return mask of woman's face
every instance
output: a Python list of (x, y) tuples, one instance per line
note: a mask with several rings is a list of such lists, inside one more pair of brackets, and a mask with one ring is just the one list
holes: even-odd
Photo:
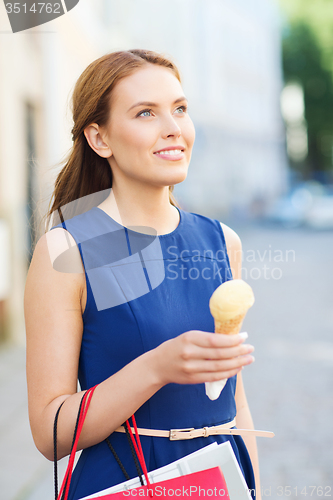
[(102, 137), (112, 151), (112, 156), (108, 158), (115, 180), (118, 175), (129, 177), (147, 183), (158, 186), (167, 186), (176, 184), (183, 181), (186, 177), (195, 136), (195, 132), (193, 123), (187, 112), (187, 102), (180, 83), (170, 69), (156, 65), (148, 64), (118, 82), (112, 92), (110, 117), (107, 125), (103, 130)]

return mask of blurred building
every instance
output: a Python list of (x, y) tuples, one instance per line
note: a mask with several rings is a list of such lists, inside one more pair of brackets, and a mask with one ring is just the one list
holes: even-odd
[(112, 33), (118, 33), (126, 47), (142, 47), (163, 51), (172, 56), (179, 64), (183, 79), (184, 90), (189, 100), (189, 112), (196, 126), (196, 141), (188, 176), (185, 183), (175, 187), (175, 194), (179, 196), (188, 210), (222, 216), (230, 211), (242, 214), (258, 213), (287, 187), (287, 159), (285, 149), (285, 133), (280, 108), (280, 96), (283, 84), (281, 54), (280, 17), (276, 2), (272, 0), (153, 0), (124, 0), (120, 3), (112, 0), (105, 0), (106, 10), (106, 21)]
[(110, 51), (133, 48), (144, 48), (161, 51), (171, 56), (180, 67), (184, 90), (190, 104), (189, 111), (196, 127), (196, 140), (187, 181), (174, 189), (184, 209), (209, 215), (222, 216), (230, 211), (245, 213), (257, 211), (284, 190), (286, 185), (286, 163), (284, 135), (279, 103), (282, 85), (279, 24), (279, 14), (274, 0), (132, 0), (82, 0), (71, 12), (49, 23), (20, 33), (12, 34), (3, 3), (0, 3), (0, 295), (0, 337), (20, 341), (24, 340), (23, 291), (38, 225), (47, 208), (56, 174), (71, 145), (71, 118), (68, 106), (71, 92), (77, 77), (92, 60)]
[(34, 34), (15, 36), (10, 33), (3, 2), (0, 6), (0, 110), (0, 264), (0, 335), (2, 339), (9, 336), (13, 338), (22, 337), (23, 329), (22, 296), (25, 277), (27, 269), (27, 259), (32, 233), (29, 229), (29, 218), (38, 194), (37, 187), (38, 174), (32, 160), (38, 149), (42, 157), (43, 144), (42, 123), (42, 111), (43, 90), (41, 60), (39, 56), (38, 41)]
[[(71, 120), (67, 107), (71, 89), (78, 76), (89, 63), (101, 55), (102, 48), (98, 43), (98, 29), (94, 29), (94, 18), (97, 26), (102, 21), (98, 9), (84, 8), (80, 16), (65, 15), (50, 23), (20, 33), (12, 34), (2, 1), (0, 7), (0, 211), (0, 341), (11, 340), (19, 343), (24, 341), (23, 295), (26, 276), (34, 246), (35, 239), (44, 229), (40, 226), (41, 218), (46, 212), (59, 164), (71, 146)], [(95, 13), (95, 19), (89, 12)]]

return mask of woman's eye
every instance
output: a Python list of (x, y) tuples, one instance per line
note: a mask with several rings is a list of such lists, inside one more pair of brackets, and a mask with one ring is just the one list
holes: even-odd
[(151, 110), (149, 109), (145, 110), (144, 110), (140, 112), (137, 116), (149, 116), (149, 115), (145, 115), (145, 113), (149, 113), (150, 114), (151, 112)]
[(178, 114), (182, 114), (186, 113), (187, 109), (187, 107), (183, 105), (184, 106), (179, 106), (181, 107), (177, 108), (177, 111), (182, 110), (182, 111), (183, 112)]

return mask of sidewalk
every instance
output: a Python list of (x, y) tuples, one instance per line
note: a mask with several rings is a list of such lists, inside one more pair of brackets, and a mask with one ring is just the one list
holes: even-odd
[[(31, 435), (28, 417), (25, 366), (25, 349), (21, 347), (1, 347), (0, 352), (0, 500), (50, 500), (54, 499), (53, 484), (53, 464), (47, 460), (39, 453), (34, 444)], [(63, 474), (66, 463), (63, 459), (60, 464), (60, 475)]]

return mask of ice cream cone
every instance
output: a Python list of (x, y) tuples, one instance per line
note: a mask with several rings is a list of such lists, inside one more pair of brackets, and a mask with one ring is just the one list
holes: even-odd
[(238, 315), (233, 318), (222, 321), (215, 319), (215, 333), (221, 333), (229, 335), (235, 334), (239, 333), (244, 319), (246, 314), (247, 313), (243, 313)]
[[(215, 333), (231, 335), (239, 333), (244, 319), (247, 312), (254, 302), (254, 297), (253, 292), (250, 286), (242, 280), (238, 279), (228, 281), (222, 284), (216, 289), (212, 295), (209, 303), (210, 311), (214, 318), (215, 328)], [(209, 398), (213, 400), (217, 399), (225, 385), (227, 378), (220, 381), (206, 383), (206, 393)]]
[(254, 304), (254, 296), (251, 287), (241, 279), (227, 281), (219, 286), (212, 295), (209, 304), (210, 310), (215, 322), (215, 333), (234, 334), (239, 332), (248, 309)]

